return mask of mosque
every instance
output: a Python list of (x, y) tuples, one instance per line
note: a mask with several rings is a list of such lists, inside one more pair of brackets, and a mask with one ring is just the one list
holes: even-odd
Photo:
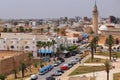
[(106, 24), (98, 26), (98, 15), (99, 17), (98, 13), (99, 15), (96, 3), (95, 4), (93, 10), (93, 28), (94, 36), (97, 35), (99, 35), (99, 42), (98, 43), (102, 45), (105, 44), (105, 41), (108, 36), (111, 35), (114, 37), (115, 43), (116, 44), (120, 44), (120, 25), (116, 24)]

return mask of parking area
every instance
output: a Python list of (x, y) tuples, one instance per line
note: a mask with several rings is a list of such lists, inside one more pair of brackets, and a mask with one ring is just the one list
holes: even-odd
[[(48, 69), (50, 68), (46, 69), (48, 68), (45, 69), (43, 66), (43, 68), (39, 70), (38, 75), (39, 73), (38, 78), (38, 80), (53, 80), (59, 76), (60, 76), (66, 71), (73, 67), (75, 64), (79, 63), (81, 59), (80, 60), (79, 54), (75, 54), (77, 55), (74, 55), (68, 58), (62, 59), (64, 58), (59, 58), (57, 61), (52, 64), (48, 64), (52, 66), (52, 68)], [(47, 71), (43, 72), (43, 74), (41, 74), (41, 70), (44, 69)]]

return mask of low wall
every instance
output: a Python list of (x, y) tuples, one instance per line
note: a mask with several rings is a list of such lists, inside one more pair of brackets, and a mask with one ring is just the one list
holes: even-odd
[(17, 55), (3, 59), (0, 60), (0, 74), (8, 74), (12, 72), (14, 68), (15, 69), (18, 69), (20, 65), (20, 63), (24, 61), (27, 62), (26, 59), (27, 61), (26, 56), (27, 58), (27, 53), (18, 54), (20, 53), (17, 54)]

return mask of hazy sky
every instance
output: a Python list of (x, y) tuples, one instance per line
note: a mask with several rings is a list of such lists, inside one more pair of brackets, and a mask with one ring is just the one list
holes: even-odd
[[(7, 17), (7, 19), (12, 18), (57, 18), (67, 16), (67, 17), (82, 16), (80, 17), (86, 16), (90, 17), (92, 16), (92, 12), (94, 4), (94, 0), (0, 0), (0, 18), (6, 19)], [(120, 17), (120, 0), (97, 0), (97, 3), (99, 12), (99, 16), (104, 17), (108, 17), (106, 16), (113, 15), (119, 17)]]

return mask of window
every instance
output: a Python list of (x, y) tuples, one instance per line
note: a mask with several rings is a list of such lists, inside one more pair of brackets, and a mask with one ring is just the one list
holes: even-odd
[(25, 46), (26, 49), (29, 49), (29, 46)]
[(11, 46), (12, 50), (14, 47), (15, 46)]

